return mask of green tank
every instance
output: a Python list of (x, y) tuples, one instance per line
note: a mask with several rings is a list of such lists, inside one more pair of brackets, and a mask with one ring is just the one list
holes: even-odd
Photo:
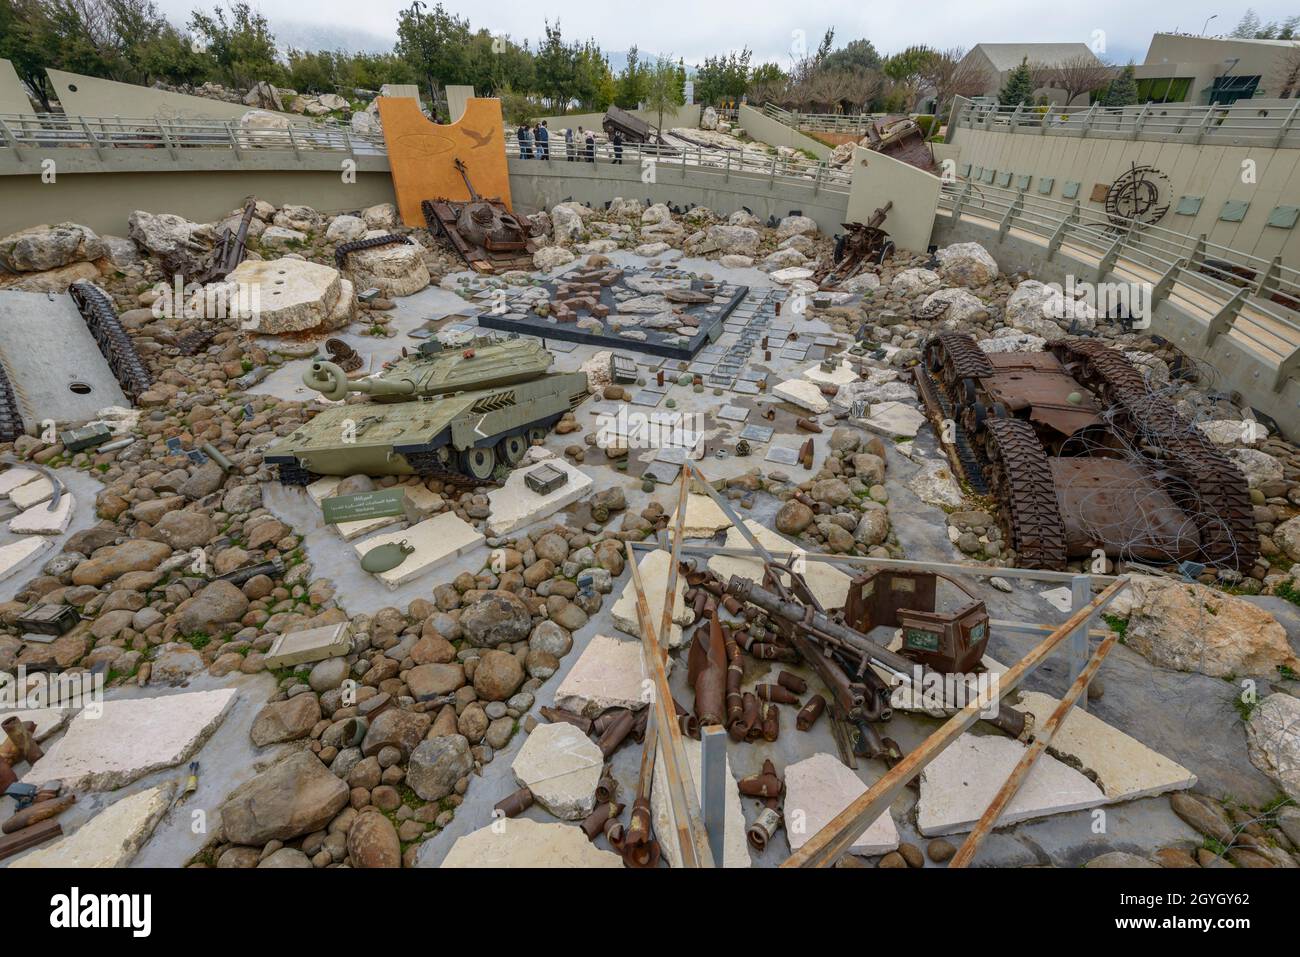
[(542, 438), (565, 413), (576, 408), (588, 394), (586, 373), (548, 373), (553, 358), (538, 339), (522, 338), (499, 341), (480, 337), (465, 345), (449, 346), (430, 341), (417, 352), (398, 359), (376, 376), (351, 381), (337, 364), (317, 359), (303, 375), (304, 383), (332, 401), (344, 400), (350, 392), (368, 395), (368, 402), (345, 403), (328, 408), (265, 451), (264, 461), (278, 466), (281, 483), (302, 486), (323, 475), (423, 475), (454, 479), (458, 474), (479, 482), (491, 480), (499, 466), (515, 467), (534, 440)]

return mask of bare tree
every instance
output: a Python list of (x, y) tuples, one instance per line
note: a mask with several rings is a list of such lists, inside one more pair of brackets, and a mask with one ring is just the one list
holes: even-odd
[(1057, 73), (1057, 68), (1046, 63), (1036, 61), (1027, 63), (1033, 90), (1036, 94), (1038, 90), (1055, 86), (1058, 80)]
[(1109, 83), (1115, 73), (1112, 67), (1087, 54), (1080, 54), (1060, 62), (1054, 70), (1055, 85), (1066, 93), (1065, 105), (1070, 105), (1076, 97), (1104, 87)]
[(996, 85), (996, 78), (990, 70), (975, 61), (966, 61), (966, 51), (960, 48), (937, 51), (928, 62), (922, 74), (922, 80), (931, 90), (935, 99), (935, 114), (940, 118), (945, 115), (954, 97), (959, 96), (970, 97), (984, 94), (989, 88)]
[(1300, 97), (1300, 44), (1292, 46), (1276, 63), (1269, 83), (1277, 88), (1279, 98)]

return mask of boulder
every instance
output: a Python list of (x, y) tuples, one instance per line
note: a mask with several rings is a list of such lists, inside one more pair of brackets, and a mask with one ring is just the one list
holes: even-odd
[(342, 214), (334, 217), (326, 229), (325, 238), (331, 242), (340, 243), (348, 242), (359, 239), (366, 233), (368, 227), (363, 219), (357, 216)]
[(107, 255), (107, 247), (95, 232), (87, 227), (72, 223), (62, 223), (57, 225), (38, 225), (0, 238), (0, 265), (13, 272), (41, 272), (80, 262), (91, 262)]
[(234, 844), (261, 845), (273, 840), (285, 841), (323, 828), (348, 803), (349, 790), (346, 784), (327, 769), (315, 755), (305, 752), (297, 752), (259, 774), (237, 792), (220, 810), (223, 837)]
[(205, 513), (190, 508), (167, 512), (154, 526), (153, 535), (175, 549), (184, 551), (205, 545), (218, 534), (219, 530), (215, 522)]
[(724, 254), (752, 255), (757, 251), (760, 237), (757, 230), (745, 226), (726, 224), (708, 226), (706, 233), (706, 242), (712, 250)]
[(1126, 645), (1162, 667), (1220, 677), (1276, 674), (1279, 665), (1300, 670), (1300, 662), (1290, 648), (1284, 627), (1265, 610), (1245, 600), (1201, 585), (1158, 577), (1133, 576), (1127, 594), (1120, 594), (1115, 614), (1128, 614)]
[(1067, 299), (1059, 287), (1032, 280), (1028, 280), (1019, 284), (1008, 299), (1005, 309), (1005, 317), (1008, 324), (1016, 328), (1036, 332), (1047, 322), (1049, 331), (1059, 323), (1069, 325), (1076, 320), (1084, 327), (1091, 328), (1095, 319), (1095, 311), (1084, 301)]
[(348, 830), (346, 844), (349, 864), (355, 868), (400, 868), (402, 863), (401, 844), (396, 830), (389, 818), (376, 808), (368, 806), (361, 812)]
[(153, 571), (173, 550), (166, 543), (135, 539), (116, 546), (107, 546), (97, 550), (89, 559), (77, 565), (72, 574), (73, 585), (86, 585), (101, 586), (129, 572), (136, 571)]
[(182, 602), (176, 612), (176, 623), (180, 633), (186, 635), (202, 632), (212, 633), (231, 623), (238, 621), (248, 609), (249, 600), (239, 588), (227, 581), (215, 580), (207, 585), (195, 596)]
[(1291, 801), (1300, 801), (1300, 699), (1286, 693), (1276, 692), (1265, 697), (1251, 714), (1246, 726), (1248, 751), (1251, 762), (1276, 782)]
[(424, 249), (416, 241), (381, 246), (352, 253), (347, 258), (347, 270), (355, 287), (363, 289), (378, 288), (382, 297), (389, 299), (412, 295), (428, 286), (431, 279), (424, 257)]
[(947, 303), (947, 308), (942, 314), (945, 324), (974, 323), (988, 318), (988, 309), (980, 299), (965, 289), (957, 288), (946, 288), (934, 292), (925, 299), (922, 308), (927, 310), (941, 303)]
[(572, 262), (576, 257), (571, 251), (560, 246), (546, 246), (536, 251), (533, 258), (534, 267), (539, 270), (551, 270)]
[(368, 728), (361, 745), (362, 755), (366, 757), (376, 756), (384, 747), (395, 747), (405, 756), (411, 754), (425, 736), (432, 724), (432, 718), (428, 714), (389, 707), (373, 719)]
[(264, 747), (271, 744), (300, 739), (308, 736), (322, 715), (318, 699), (314, 694), (302, 693), (288, 699), (267, 704), (257, 715), (250, 730), (250, 738), (257, 747)]
[(439, 736), (422, 742), (411, 754), (407, 770), (406, 782), (419, 797), (427, 801), (439, 801), (451, 794), (458, 780), (471, 772), (475, 764), (468, 740), (461, 734)]
[(781, 219), (776, 230), (777, 238), (782, 240), (797, 235), (815, 236), (818, 231), (816, 221), (805, 215), (791, 215)]
[(967, 242), (954, 244), (938, 250), (937, 257), (940, 263), (940, 270), (946, 280), (957, 285), (972, 288), (988, 285), (999, 276), (998, 265), (992, 256), (979, 243)]
[(361, 212), (361, 216), (368, 230), (375, 230), (388, 232), (396, 228), (399, 223), (396, 207), (391, 203), (381, 203), (366, 208)]
[[(258, 290), (252, 314), (246, 324), (250, 331), (267, 334), (279, 334), (319, 328), (334, 328), (338, 325), (336, 313), (345, 292), (344, 282), (338, 270), (330, 266), (292, 258), (267, 260), (245, 260), (227, 278), (227, 286)], [(350, 299), (352, 286), (349, 281), (346, 290)]]
[(472, 645), (479, 647), (488, 647), (525, 640), (531, 632), (532, 622), (528, 608), (520, 598), (510, 592), (495, 592), (468, 607), (462, 614), (460, 624), (466, 640)]
[(708, 130), (712, 131), (717, 130), (719, 120), (717, 112), (712, 106), (708, 106), (702, 111), (699, 122), (699, 128), (703, 130)]
[(511, 697), (523, 682), (525, 677), (523, 669), (517, 657), (513, 654), (493, 649), (484, 652), (474, 670), (473, 686), (480, 699), (488, 701), (504, 701)]
[(898, 273), (891, 282), (891, 289), (895, 294), (903, 296), (913, 296), (924, 292), (928, 292), (938, 287), (941, 281), (938, 274), (930, 270), (922, 268), (909, 268)]
[(156, 258), (167, 272), (188, 275), (198, 274), (210, 261), (216, 241), (215, 233), (210, 226), (193, 223), (178, 215), (167, 213), (154, 214), (136, 209), (128, 218), (128, 236)]

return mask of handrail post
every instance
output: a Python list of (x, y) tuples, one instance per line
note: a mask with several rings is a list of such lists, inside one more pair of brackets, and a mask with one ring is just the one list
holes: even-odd
[(1093, 102), (1085, 115), (1080, 135), (1084, 139), (1092, 127), (1096, 112), (1097, 107), (1097, 103)]
[(999, 242), (1002, 242), (1012, 226), (1012, 222), (1017, 214), (1023, 210), (1024, 192), (1020, 190), (1012, 203), (1003, 217), (999, 225)]
[(103, 160), (103, 153), (101, 145), (91, 129), (88, 122), (85, 117), (81, 117), (80, 122), (88, 140), (91, 144), (95, 152), (97, 158)]
[(0, 118), (0, 134), (3, 134), (3, 138), (7, 141), (14, 152), (15, 159), (21, 162), (24, 158), (16, 135), (12, 132), (3, 118)]
[(1229, 332), (1234, 324), (1249, 291), (1241, 287), (1210, 320), (1204, 341), (1206, 347), (1211, 346), (1220, 335)]
[(293, 125), (286, 126), (286, 131), (294, 152), (296, 159), (301, 160), (301, 155), (298, 143), (294, 134)]
[(1269, 266), (1261, 275), (1252, 293), (1257, 297), (1266, 299), (1279, 289), (1281, 280), (1281, 256), (1279, 255), (1272, 260)]
[(175, 145), (167, 129), (167, 121), (163, 118), (159, 116), (158, 121), (159, 134), (167, 149), (171, 158), (176, 161), (177, 155)]
[(1274, 147), (1281, 147), (1290, 131), (1293, 122), (1300, 108), (1300, 102), (1297, 102), (1290, 110), (1286, 118), (1283, 122), (1274, 143)]
[(233, 150), (237, 159), (242, 159), (242, 151), (231, 120), (224, 123)]

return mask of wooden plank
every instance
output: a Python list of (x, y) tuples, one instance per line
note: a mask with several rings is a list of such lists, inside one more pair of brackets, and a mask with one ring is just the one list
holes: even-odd
[(17, 832), (0, 837), (0, 859), (4, 859), (62, 834), (61, 824), (56, 820), (47, 820), (29, 826)]
[[(858, 835), (888, 809), (904, 787), (940, 753), (976, 722), (991, 702), (982, 694), (946, 722), (812, 837), (802, 848), (783, 863), (782, 867), (829, 867), (849, 848)], [(998, 702), (1013, 689), (1046, 658), (1050, 652), (1130, 583), (1126, 577), (1112, 583), (1085, 607), (1077, 610), (1050, 635), (998, 678), (996, 694)]]
[(1105, 658), (1118, 640), (1118, 635), (1110, 634), (1099, 646), (1057, 707), (1040, 730), (1036, 729), (1033, 741), (950, 862), (949, 868), (965, 868), (969, 865), (983, 840), (994, 827), (1004, 811), (1023, 785), (1031, 769), (1050, 744), (1059, 728), (1089, 684)]

